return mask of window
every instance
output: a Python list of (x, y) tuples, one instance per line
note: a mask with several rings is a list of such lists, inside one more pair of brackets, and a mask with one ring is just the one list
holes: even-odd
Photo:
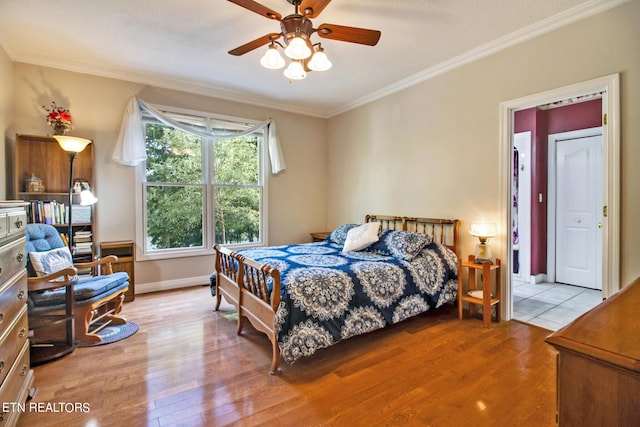
[(143, 111), (142, 117), (146, 134), (146, 150), (147, 158), (142, 175), (140, 196), (143, 223), (139, 227), (143, 232), (138, 234), (143, 250), (143, 259), (173, 257), (211, 253), (213, 244), (238, 245), (259, 245), (265, 241), (263, 225), (265, 221), (263, 209), (265, 205), (264, 171), (265, 131), (261, 130), (245, 136), (220, 139), (203, 135), (226, 135), (243, 132), (256, 125), (245, 120), (220, 117), (199, 113), (162, 109), (170, 118), (195, 131), (196, 135), (161, 122)]

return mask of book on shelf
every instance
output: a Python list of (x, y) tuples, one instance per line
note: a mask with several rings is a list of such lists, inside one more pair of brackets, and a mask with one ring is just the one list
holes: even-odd
[(54, 200), (48, 201), (42, 201), (39, 200), (35, 201), (30, 201), (28, 208), (28, 217), (31, 223), (41, 223), (55, 225), (60, 225), (65, 223), (64, 216), (65, 207), (64, 203), (59, 203)]
[(91, 254), (93, 251), (93, 244), (90, 242), (82, 242), (80, 243), (76, 243), (75, 246), (75, 253), (78, 254)]

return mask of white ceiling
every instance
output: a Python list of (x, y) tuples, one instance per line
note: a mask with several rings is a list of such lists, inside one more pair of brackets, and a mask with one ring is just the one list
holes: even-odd
[[(289, 82), (279, 70), (267, 70), (258, 64), (266, 46), (239, 57), (229, 55), (227, 51), (271, 32), (280, 32), (279, 23), (224, 0), (0, 0), (0, 43), (13, 61), (41, 65), (171, 88), (322, 117), (328, 117), (416, 82), (461, 63), (619, 4), (621, 0), (335, 0), (313, 21), (316, 29), (322, 22), (380, 30), (382, 34), (379, 44), (373, 47), (312, 37), (313, 42), (320, 40), (334, 67), (327, 72), (311, 72), (305, 80)], [(286, 16), (295, 10), (286, 0), (258, 0), (264, 5)]]

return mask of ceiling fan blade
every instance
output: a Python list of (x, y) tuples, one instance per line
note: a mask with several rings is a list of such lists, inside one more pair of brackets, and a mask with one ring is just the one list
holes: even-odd
[[(316, 18), (330, 2), (332, 0), (303, 0), (299, 7), (302, 14), (310, 18)], [(306, 11), (309, 10), (309, 12)]]
[(282, 16), (277, 12), (252, 0), (227, 0), (233, 3), (259, 14), (270, 19), (277, 20), (282, 20)]
[(253, 50), (257, 48), (267, 44), (282, 36), (280, 33), (270, 33), (243, 45), (229, 51), (228, 53), (235, 56), (240, 56)]
[(353, 27), (330, 24), (323, 24), (318, 27), (317, 32), (320, 37), (342, 41), (367, 45), (374, 46), (378, 43), (381, 35), (381, 31)]

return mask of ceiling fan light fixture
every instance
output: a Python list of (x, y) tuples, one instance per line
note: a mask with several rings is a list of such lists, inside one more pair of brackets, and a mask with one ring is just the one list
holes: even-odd
[(268, 69), (282, 69), (285, 65), (285, 61), (278, 50), (276, 46), (272, 43), (261, 59), (260, 62), (262, 66)]
[(323, 48), (318, 45), (315, 52), (311, 58), (307, 65), (310, 70), (317, 71), (325, 71), (331, 68), (332, 64), (325, 53)]
[(284, 72), (284, 75), (288, 78), (292, 80), (300, 80), (305, 79), (307, 75), (301, 62), (296, 60), (291, 62)]
[(285, 50), (285, 55), (292, 59), (297, 60), (305, 59), (311, 56), (312, 52), (308, 45), (306, 40), (300, 36), (295, 36), (288, 41), (288, 44)]

